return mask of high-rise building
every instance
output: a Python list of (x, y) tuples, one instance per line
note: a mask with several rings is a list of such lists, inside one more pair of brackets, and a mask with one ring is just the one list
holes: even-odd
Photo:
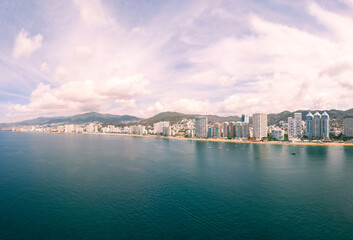
[(168, 123), (168, 126), (163, 126), (162, 135), (165, 136), (171, 136), (172, 135), (171, 132), (171, 128)]
[(329, 129), (330, 131), (329, 127), (329, 123), (330, 119), (328, 114), (325, 111), (321, 116), (321, 121), (320, 125), (321, 129), (320, 132), (321, 137), (328, 139), (329, 139)]
[(310, 111), (306, 116), (306, 135), (308, 138), (312, 138), (313, 136), (313, 121), (314, 117)]
[(302, 136), (302, 114), (300, 113), (295, 113), (294, 116), (294, 118), (290, 117), (288, 119), (288, 138), (290, 139), (297, 138), (301, 138)]
[(195, 136), (198, 137), (202, 138), (206, 138), (208, 134), (208, 121), (207, 117), (197, 117), (195, 120)]
[(267, 114), (259, 113), (255, 113), (253, 116), (253, 137), (258, 138), (268, 137), (267, 136)]
[(71, 133), (75, 131), (75, 125), (71, 124), (69, 125), (65, 125), (65, 133)]
[(291, 139), (295, 138), (295, 121), (292, 117), (288, 117), (288, 138)]
[(227, 138), (228, 136), (228, 129), (229, 123), (227, 122), (223, 122), (222, 125), (222, 131), (221, 129), (222, 133), (222, 137)]
[(234, 122), (230, 122), (228, 128), (228, 138), (235, 138), (236, 136), (236, 123)]
[(345, 116), (343, 120), (344, 134), (344, 136), (349, 137), (353, 137), (353, 116)]
[(241, 118), (241, 122), (245, 123), (249, 123), (249, 116), (244, 114), (242, 114)]
[(160, 121), (162, 122), (155, 123), (154, 126), (153, 131), (154, 129), (154, 134), (160, 135), (164, 135), (163, 130), (165, 127), (169, 127), (170, 126), (169, 121)]
[(244, 138), (248, 139), (250, 135), (249, 135), (250, 133), (249, 124), (248, 122), (244, 122), (243, 125), (243, 138)]
[(295, 113), (294, 116), (294, 124), (295, 128), (293, 129), (295, 129), (294, 134), (295, 137), (300, 138), (302, 137), (302, 113)]
[(221, 124), (219, 123), (215, 123), (213, 126), (213, 137), (219, 138), (220, 136), (221, 138)]
[(314, 115), (313, 124), (313, 137), (321, 137), (321, 116), (317, 111)]
[(235, 133), (236, 137), (238, 138), (242, 138), (243, 136), (243, 122), (236, 122)]

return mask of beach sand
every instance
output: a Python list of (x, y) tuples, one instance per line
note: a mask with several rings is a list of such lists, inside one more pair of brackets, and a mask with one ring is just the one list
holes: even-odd
[(273, 141), (269, 141), (265, 142), (257, 141), (245, 140), (245, 141), (237, 139), (233, 139), (211, 138), (195, 138), (175, 137), (171, 136), (165, 137), (166, 136), (148, 135), (127, 134), (111, 133), (82, 133), (85, 134), (110, 135), (115, 136), (121, 136), (142, 137), (149, 137), (176, 140), (200, 141), (215, 142), (237, 143), (250, 144), (261, 144), (282, 145), (299, 145), (320, 146), (352, 146), (353, 148), (353, 143), (328, 142), (319, 143), (311, 142), (291, 142)]

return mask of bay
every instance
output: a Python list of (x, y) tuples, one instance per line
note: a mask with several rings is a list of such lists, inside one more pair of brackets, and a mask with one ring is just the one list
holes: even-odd
[(335, 146), (299, 146), (228, 143), (176, 140), (141, 137), (98, 135), (0, 132), (0, 239), (353, 239), (353, 147)]

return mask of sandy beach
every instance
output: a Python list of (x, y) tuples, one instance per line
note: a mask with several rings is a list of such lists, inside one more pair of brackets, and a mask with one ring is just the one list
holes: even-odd
[(261, 144), (282, 145), (299, 145), (320, 146), (352, 146), (353, 148), (353, 143), (328, 142), (319, 143), (311, 142), (293, 142), (271, 141), (263, 142), (259, 141), (255, 141), (245, 140), (246, 141), (236, 139), (232, 139), (212, 138), (195, 138), (175, 137), (171, 136), (165, 137), (166, 136), (148, 135), (127, 134), (111, 133), (82, 133), (84, 134), (105, 135), (120, 136), (141, 137), (147, 137), (158, 138), (176, 140), (198, 141), (217, 142), (235, 143), (252, 144)]

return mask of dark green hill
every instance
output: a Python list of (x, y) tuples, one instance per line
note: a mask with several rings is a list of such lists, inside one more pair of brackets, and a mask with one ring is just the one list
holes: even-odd
[(94, 112), (88, 112), (90, 113), (81, 114), (68, 117), (52, 117), (50, 118), (42, 117), (31, 120), (28, 120), (20, 122), (12, 123), (0, 124), (0, 128), (5, 127), (17, 126), (36, 125), (40, 125), (60, 123), (67, 124), (82, 124), (86, 123), (95, 122), (95, 121), (103, 123), (110, 122), (124, 122), (137, 121), (141, 119), (139, 118), (134, 116), (126, 115), (122, 115), (102, 114)]
[[(139, 121), (139, 124), (147, 126), (151, 126), (155, 123), (162, 121), (168, 121), (172, 124), (176, 123), (184, 119), (193, 119), (201, 115), (197, 114), (186, 114), (175, 112), (162, 112), (150, 118), (144, 119)], [(203, 115), (207, 117), (208, 117), (208, 121), (211, 122), (217, 122), (234, 121), (238, 121), (241, 119), (237, 116), (234, 116), (222, 117), (215, 115)]]

